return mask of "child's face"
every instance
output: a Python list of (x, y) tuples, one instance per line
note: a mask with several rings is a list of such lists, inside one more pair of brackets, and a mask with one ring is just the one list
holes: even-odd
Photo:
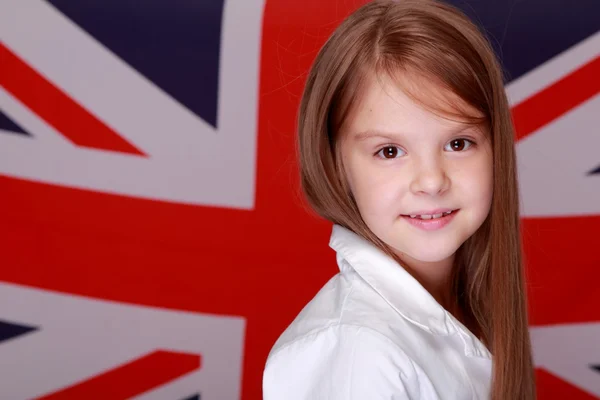
[[(437, 262), (447, 260), (481, 225), (489, 213), (492, 196), (492, 151), (490, 142), (485, 133), (475, 127), (441, 118), (417, 105), (388, 77), (380, 82), (373, 78), (367, 86), (360, 103), (349, 117), (341, 135), (341, 153), (349, 184), (363, 219), (372, 232), (394, 249), (398, 255), (423, 262)], [(431, 219), (411, 218), (414, 214), (434, 214)], [(450, 215), (439, 217), (444, 211), (452, 211)], [(412, 83), (427, 85), (425, 81)]]

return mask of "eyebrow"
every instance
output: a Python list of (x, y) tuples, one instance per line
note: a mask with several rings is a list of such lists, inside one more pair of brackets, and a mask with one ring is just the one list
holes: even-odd
[[(401, 132), (395, 133), (381, 131), (374, 129), (370, 129), (355, 134), (354, 139), (361, 142), (374, 138), (378, 138), (387, 140), (391, 141), (395, 141), (404, 136)], [(479, 135), (483, 135), (483, 132), (476, 126), (468, 124), (464, 124), (458, 128), (447, 133), (454, 135), (460, 134), (466, 131), (472, 131)]]
[(354, 135), (354, 139), (358, 141), (365, 141), (369, 139), (376, 138), (380, 138), (392, 141), (397, 140), (400, 135), (396, 135), (394, 134), (376, 130), (369, 130), (363, 131), (358, 133)]

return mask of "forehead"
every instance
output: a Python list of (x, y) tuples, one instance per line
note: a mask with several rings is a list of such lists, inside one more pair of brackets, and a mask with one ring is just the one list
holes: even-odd
[(367, 76), (361, 91), (347, 117), (343, 130), (345, 135), (357, 134), (367, 131), (377, 131), (414, 133), (437, 132), (442, 133), (455, 130), (470, 125), (468, 121), (474, 118), (481, 118), (480, 114), (452, 92), (424, 78), (413, 76), (404, 76), (399, 79), (383, 74), (377, 75), (371, 74)]

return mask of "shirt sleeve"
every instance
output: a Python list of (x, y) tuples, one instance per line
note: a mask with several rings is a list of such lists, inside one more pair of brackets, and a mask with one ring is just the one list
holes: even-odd
[(305, 336), (274, 350), (267, 361), (263, 377), (263, 400), (362, 400), (366, 399), (379, 400), (410, 400), (419, 398), (419, 387), (415, 369), (411, 360), (401, 349), (385, 336), (368, 328), (349, 325), (336, 325)]

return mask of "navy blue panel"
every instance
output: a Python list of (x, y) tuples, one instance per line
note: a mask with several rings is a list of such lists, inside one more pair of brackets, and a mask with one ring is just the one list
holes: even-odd
[(183, 400), (201, 400), (200, 394), (195, 394), (197, 395), (194, 395)]
[(10, 322), (0, 320), (0, 343), (7, 340), (23, 335), (38, 329), (39, 328), (17, 324)]
[(519, 77), (572, 46), (600, 30), (600, 1), (595, 0), (447, 0), (447, 2), (459, 7), (485, 29), (501, 59), (509, 82)]
[(180, 0), (89, 0), (83, 1), (61, 0), (46, 0), (122, 59), (186, 107), (212, 125), (216, 126), (222, 12), (225, 0), (202, 0), (198, 1)]
[(600, 164), (596, 169), (589, 172), (590, 175), (595, 174), (600, 174)]
[(13, 121), (0, 110), (0, 129), (14, 133), (25, 135), (29, 135), (26, 131)]

